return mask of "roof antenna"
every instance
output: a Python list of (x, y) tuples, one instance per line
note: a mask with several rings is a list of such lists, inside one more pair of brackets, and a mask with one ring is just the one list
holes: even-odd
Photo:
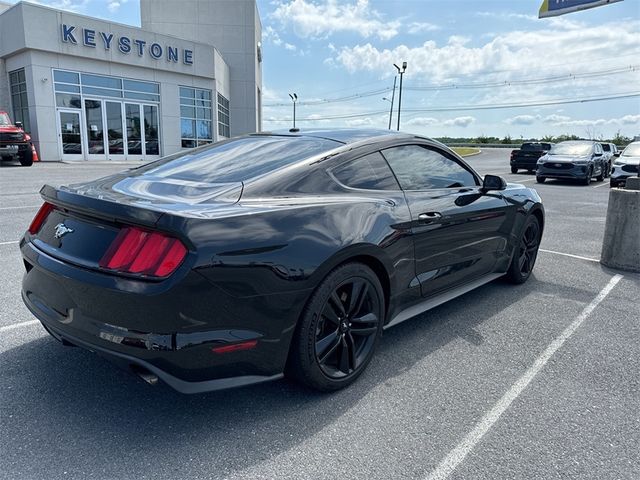
[(298, 128), (290, 128), (289, 131), (291, 133), (296, 133), (300, 131), (300, 129)]

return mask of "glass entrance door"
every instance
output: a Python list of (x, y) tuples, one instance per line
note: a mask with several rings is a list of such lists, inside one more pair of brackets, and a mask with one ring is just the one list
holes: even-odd
[(82, 125), (80, 112), (76, 110), (58, 110), (58, 135), (59, 149), (62, 160), (84, 160), (84, 151), (82, 137)]
[(106, 160), (106, 155), (103, 115), (103, 100), (84, 99), (84, 108), (86, 128), (87, 150), (87, 158), (90, 160)]
[(104, 106), (107, 137), (107, 158), (110, 160), (119, 160), (121, 161), (126, 159), (126, 150), (123, 119), (123, 106), (121, 102), (104, 101)]

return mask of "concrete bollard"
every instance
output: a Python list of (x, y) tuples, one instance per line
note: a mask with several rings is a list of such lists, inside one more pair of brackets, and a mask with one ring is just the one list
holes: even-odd
[(626, 180), (626, 189), (612, 188), (610, 192), (601, 258), (601, 263), (608, 267), (635, 272), (640, 272), (640, 177), (631, 177)]

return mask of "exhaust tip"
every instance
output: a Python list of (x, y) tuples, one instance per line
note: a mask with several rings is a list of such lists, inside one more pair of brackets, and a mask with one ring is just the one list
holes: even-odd
[(136, 375), (148, 384), (154, 386), (158, 384), (159, 380), (158, 376), (146, 369), (142, 367), (135, 365), (131, 365), (130, 367), (133, 373)]

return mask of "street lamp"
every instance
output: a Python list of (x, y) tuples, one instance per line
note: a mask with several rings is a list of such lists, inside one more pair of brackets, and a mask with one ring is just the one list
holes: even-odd
[(293, 130), (297, 129), (296, 128), (296, 103), (298, 99), (297, 95), (298, 94), (294, 93), (289, 95), (293, 103)]
[(383, 99), (391, 102), (389, 117), (389, 122), (388, 129), (391, 130), (391, 126), (393, 109), (395, 96), (396, 84), (397, 78), (397, 74), (394, 78), (394, 81), (391, 100), (385, 97)]
[(403, 74), (405, 73), (407, 66), (407, 62), (403, 62), (402, 65), (402, 70), (398, 65), (394, 64), (394, 66), (397, 70), (400, 76), (399, 99), (398, 110), (397, 127), (398, 132), (400, 128), (401, 103), (402, 99), (402, 92)]

